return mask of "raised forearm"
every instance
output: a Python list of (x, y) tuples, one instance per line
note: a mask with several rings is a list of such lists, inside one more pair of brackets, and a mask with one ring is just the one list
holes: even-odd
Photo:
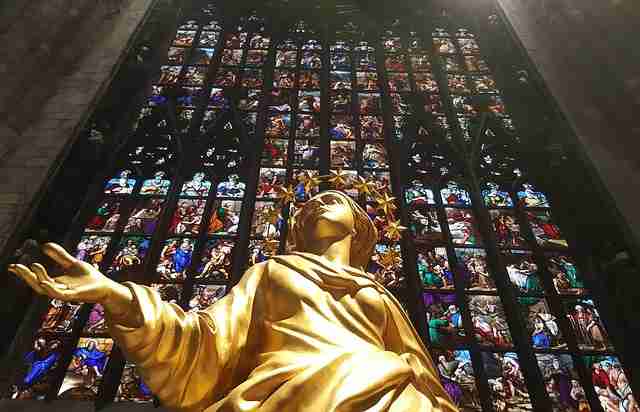
[(108, 316), (114, 323), (131, 328), (136, 328), (142, 326), (142, 321), (138, 306), (135, 301), (132, 292), (128, 287), (113, 281), (109, 280), (109, 291), (102, 304)]

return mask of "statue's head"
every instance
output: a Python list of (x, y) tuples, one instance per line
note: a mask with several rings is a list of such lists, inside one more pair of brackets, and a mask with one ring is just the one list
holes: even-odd
[(304, 252), (311, 250), (313, 242), (331, 240), (338, 241), (351, 234), (350, 265), (364, 270), (372, 255), (378, 236), (375, 226), (365, 211), (351, 198), (342, 192), (330, 190), (321, 193), (313, 197), (299, 210), (295, 214), (292, 219), (290, 234), (295, 246), (295, 250)]

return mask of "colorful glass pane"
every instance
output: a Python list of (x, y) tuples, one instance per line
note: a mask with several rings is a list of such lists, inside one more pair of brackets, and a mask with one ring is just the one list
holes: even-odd
[(534, 349), (564, 349), (567, 345), (558, 324), (556, 316), (552, 313), (545, 299), (528, 297), (526, 298), (518, 298), (524, 320)]
[(607, 332), (594, 302), (590, 299), (573, 299), (564, 301), (565, 312), (570, 324), (576, 339), (579, 350), (594, 351), (613, 350), (613, 346), (609, 340)]
[(76, 259), (87, 262), (99, 269), (104, 260), (111, 238), (106, 236), (89, 235), (91, 236), (82, 236), (76, 248), (75, 257)]
[(431, 248), (417, 247), (417, 271), (424, 287), (431, 289), (453, 289), (454, 285), (454, 279), (449, 264), (446, 247), (437, 247)]
[(503, 248), (512, 247), (523, 247), (526, 243), (521, 231), (520, 227), (513, 212), (504, 210), (489, 210), (492, 226), (498, 246)]
[(443, 234), (436, 208), (418, 204), (410, 208), (409, 215), (409, 228), (416, 242), (435, 242), (444, 240)]
[(72, 358), (67, 370), (63, 381), (58, 393), (58, 397), (62, 399), (91, 400), (96, 398), (113, 346), (113, 340), (108, 338), (91, 338), (81, 337), (73, 353)]
[(179, 280), (180, 281), (185, 280), (186, 276), (186, 272), (191, 263), (194, 248), (195, 240), (186, 238), (170, 238), (165, 241), (161, 250), (158, 264), (156, 270), (160, 275), (161, 279), (173, 281)]
[(443, 347), (456, 347), (464, 342), (465, 338), (465, 334), (460, 307), (454, 293), (443, 293), (423, 292), (423, 301), (426, 308), (427, 322), (428, 326), (430, 343), (433, 345)]
[(202, 251), (202, 256), (194, 278), (201, 280), (220, 280), (224, 281), (229, 280), (232, 268), (232, 260), (234, 245), (233, 240), (221, 239), (208, 240)]
[(536, 354), (537, 363), (542, 375), (545, 385), (546, 392), (552, 404), (553, 412), (560, 412), (564, 411), (573, 412), (585, 412), (590, 411), (590, 407), (586, 398), (585, 392), (580, 382), (578, 374), (574, 366), (572, 356), (564, 354)]
[(457, 245), (482, 245), (482, 240), (475, 221), (472, 211), (467, 209), (463, 209), (445, 208), (446, 217), (452, 242)]
[(513, 352), (499, 353), (489, 353), (483, 352), (482, 355), (483, 364), (488, 380), (492, 403), (495, 409), (499, 411), (528, 412), (533, 410), (529, 393), (526, 386), (519, 359), (517, 354)]
[(527, 211), (525, 214), (529, 223), (532, 232), (535, 239), (539, 246), (553, 248), (564, 248), (568, 247), (568, 243), (564, 238), (558, 226), (553, 222), (550, 211)]
[(185, 199), (178, 200), (177, 206), (170, 223), (169, 229), (169, 233), (179, 235), (196, 235), (199, 233), (202, 216), (204, 212), (205, 200)]
[(115, 398), (115, 402), (128, 402), (145, 403), (152, 402), (153, 398), (151, 390), (143, 381), (136, 369), (135, 365), (129, 362), (126, 362), (122, 374)]
[(462, 411), (481, 411), (482, 409), (471, 359), (471, 355), (469, 351), (465, 350), (446, 350), (430, 348), (431, 356), (435, 363), (437, 368), (441, 383), (457, 407)]
[(632, 411), (638, 408), (638, 403), (633, 393), (627, 376), (618, 357), (609, 355), (602, 356), (586, 356), (582, 358), (585, 365), (591, 372), (592, 380), (595, 391), (603, 411), (622, 412)]
[(211, 216), (207, 230), (208, 235), (233, 235), (237, 233), (240, 218), (240, 214), (242, 205), (242, 201), (226, 200), (216, 200), (214, 203)]
[(195, 311), (204, 310), (224, 296), (226, 292), (226, 286), (218, 285), (194, 285), (192, 296), (188, 303), (189, 311)]
[(543, 287), (540, 278), (538, 266), (534, 260), (531, 251), (512, 250), (511, 251), (502, 253), (501, 257), (504, 263), (510, 282), (517, 292), (521, 294), (534, 295), (538, 295), (543, 293)]
[(547, 253), (545, 256), (547, 269), (552, 277), (553, 283), (557, 293), (565, 295), (581, 295), (586, 293), (586, 289), (580, 272), (577, 267), (574, 259), (566, 254), (554, 253)]
[(484, 295), (472, 295), (468, 297), (468, 302), (475, 337), (479, 344), (499, 348), (509, 348), (513, 345), (510, 331), (507, 323), (503, 306), (498, 296)]
[(105, 318), (105, 312), (104, 308), (101, 304), (97, 303), (92, 306), (90, 311), (82, 333), (88, 335), (106, 335), (108, 331)]
[(467, 248), (456, 248), (455, 252), (457, 263), (457, 269), (464, 283), (467, 290), (478, 291), (495, 291), (496, 287), (495, 282), (487, 261), (487, 255), (485, 249)]
[(157, 227), (159, 219), (163, 211), (164, 199), (145, 199), (137, 202), (128, 219), (123, 230), (128, 233), (139, 233), (149, 235), (153, 234)]
[(58, 366), (62, 353), (63, 346), (65, 342), (59, 338), (40, 335), (35, 337), (33, 346), (27, 353), (23, 360), (23, 366), (19, 371), (19, 377), (9, 390), (11, 399), (31, 399), (44, 400), (54, 383), (55, 376), (53, 372)]

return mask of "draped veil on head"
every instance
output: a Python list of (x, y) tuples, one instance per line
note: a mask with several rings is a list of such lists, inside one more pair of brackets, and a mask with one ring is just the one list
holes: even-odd
[(364, 271), (372, 255), (378, 236), (377, 230), (367, 213), (349, 196), (342, 192), (333, 190), (328, 190), (317, 195), (312, 198), (300, 209), (295, 214), (291, 219), (289, 236), (291, 241), (295, 244), (295, 250), (301, 252), (305, 252), (308, 248), (306, 244), (303, 227), (310, 224), (315, 224), (308, 218), (318, 217), (315, 211), (319, 206), (318, 202), (313, 202), (314, 199), (330, 196), (336, 198), (344, 205), (350, 208), (353, 215), (355, 228), (355, 233), (352, 238), (350, 253), (350, 265)]

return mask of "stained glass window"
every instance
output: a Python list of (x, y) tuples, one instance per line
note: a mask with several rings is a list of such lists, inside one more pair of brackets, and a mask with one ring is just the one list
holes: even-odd
[[(398, 21), (380, 29), (350, 23), (293, 21), (273, 32), (269, 20), (253, 12), (237, 19), (216, 5), (190, 10), (178, 25), (176, 34), (148, 87), (148, 96), (135, 116), (121, 153), (99, 183), (100, 193), (81, 215), (86, 218), (71, 232), (69, 244), (77, 256), (119, 281), (131, 280), (153, 287), (163, 299), (190, 311), (202, 310), (225, 296), (248, 267), (294, 248), (288, 232), (292, 216), (314, 194), (327, 189), (341, 190), (363, 205), (380, 235), (367, 269), (408, 308), (449, 395), (462, 411), (622, 410), (634, 402), (627, 375), (587, 282), (588, 274), (558, 212), (562, 206), (527, 169), (519, 153), (519, 136), (498, 82), (486, 57), (482, 38), (448, 18), (434, 18), (431, 30)], [(68, 399), (152, 402), (153, 394), (107, 333), (102, 306), (51, 301), (7, 396), (22, 399)]]

